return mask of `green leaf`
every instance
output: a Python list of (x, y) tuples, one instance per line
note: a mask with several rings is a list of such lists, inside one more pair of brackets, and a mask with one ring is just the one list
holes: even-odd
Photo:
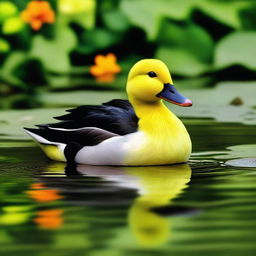
[(215, 57), (215, 65), (222, 68), (227, 67), (233, 65), (239, 64), (251, 69), (256, 70), (256, 54), (255, 50), (256, 40), (256, 32), (244, 32), (235, 32), (227, 36), (221, 40), (218, 44), (216, 48)]
[(13, 52), (10, 54), (0, 70), (0, 78), (9, 83), (16, 86), (20, 87), (25, 88), (25, 86), (21, 80), (14, 75), (14, 70), (22, 63), (26, 61), (28, 57), (27, 56), (26, 54), (22, 52), (16, 51), (17, 52)]
[(178, 48), (174, 48), (160, 47), (157, 51), (156, 56), (159, 60), (160, 59), (166, 63), (170, 69), (171, 73), (173, 73), (177, 75), (192, 76), (197, 76), (209, 70), (210, 66), (202, 62), (190, 52), (183, 49)]
[(23, 29), (24, 23), (20, 18), (21, 17), (10, 17), (3, 22), (2, 29), (3, 34), (14, 34), (18, 32)]
[(125, 13), (132, 24), (141, 28), (146, 31), (148, 38), (152, 40), (156, 39), (161, 23), (164, 17), (167, 17), (175, 20), (182, 21), (187, 20), (195, 9), (198, 9), (205, 13), (214, 19), (224, 24), (234, 28), (238, 29), (242, 27), (241, 20), (239, 16), (240, 11), (246, 8), (254, 6), (252, 1), (229, 1), (207, 0), (160, 0), (156, 1), (150, 0), (123, 0), (121, 4), (121, 10)]
[(10, 46), (8, 42), (9, 41), (3, 40), (5, 39), (0, 38), (0, 53), (4, 53), (9, 51), (10, 50)]
[(105, 11), (103, 14), (103, 18), (104, 22), (108, 28), (114, 31), (121, 32), (127, 30), (129, 27), (129, 22), (126, 16), (119, 10), (111, 10), (109, 11)]
[(87, 54), (89, 54), (97, 50), (100, 50), (105, 49), (111, 46), (120, 40), (120, 35), (105, 29), (101, 29), (97, 29), (89, 30), (84, 32), (82, 38), (82, 42), (79, 46), (77, 50), (82, 53)]
[(0, 2), (0, 21), (2, 21), (9, 17), (16, 15), (18, 11), (17, 7), (12, 3), (9, 1), (2, 1), (4, 2)]
[(44, 68), (42, 64), (38, 59), (33, 59), (31, 58), (21, 63), (13, 70), (13, 74), (23, 82), (28, 85), (28, 87), (40, 86), (43, 85), (47, 84), (47, 81), (45, 76), (45, 72)]
[(240, 20), (239, 14), (241, 10), (247, 7), (252, 7), (253, 3), (249, 1), (226, 1), (210, 0), (212, 1), (207, 0), (203, 0), (198, 2), (197, 8), (199, 9), (214, 19), (224, 24), (234, 28), (238, 29), (242, 27), (241, 18)]
[(66, 24), (73, 22), (78, 24), (84, 28), (86, 29), (90, 29), (94, 27), (95, 21), (95, 17), (96, 1), (94, 0), (58, 0), (59, 18), (61, 22), (68, 23)]
[(32, 48), (30, 54), (30, 56), (34, 58), (38, 58), (44, 65), (47, 70), (53, 72), (64, 73), (70, 71), (71, 66), (70, 61), (69, 54), (76, 44), (76, 38), (74, 32), (69, 28), (64, 25), (58, 24), (56, 27), (56, 33), (54, 39), (49, 40), (40, 35), (35, 36), (32, 43)]
[(131, 23), (135, 25), (140, 27), (145, 30), (149, 39), (151, 40), (155, 39), (158, 33), (161, 22), (164, 17), (169, 17), (176, 20), (183, 20), (187, 18), (190, 14), (192, 9), (199, 0), (179, 1), (181, 0), (171, 0), (167, 1), (167, 0), (150, 1), (146, 0), (123, 0), (121, 3), (121, 9), (127, 16)]
[(165, 21), (162, 26), (157, 40), (159, 41), (161, 45), (178, 48), (188, 51), (199, 59), (204, 62), (212, 62), (213, 57), (214, 43), (212, 39), (208, 33), (202, 28), (196, 25), (192, 24), (186, 25), (187, 26), (178, 25), (169, 21)]

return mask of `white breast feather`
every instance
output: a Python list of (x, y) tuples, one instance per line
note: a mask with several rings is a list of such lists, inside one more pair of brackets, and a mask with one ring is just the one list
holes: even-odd
[(123, 136), (118, 136), (110, 138), (106, 140), (95, 146), (87, 146), (81, 149), (77, 154), (75, 158), (75, 161), (80, 164), (101, 165), (123, 165), (125, 157), (129, 154), (129, 152), (138, 150), (144, 143), (145, 137), (142, 132), (137, 132)]

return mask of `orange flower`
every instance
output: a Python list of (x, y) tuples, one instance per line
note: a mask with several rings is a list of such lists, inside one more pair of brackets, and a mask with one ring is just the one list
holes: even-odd
[(121, 71), (121, 67), (116, 63), (116, 56), (112, 53), (110, 53), (105, 56), (101, 55), (97, 55), (94, 60), (96, 65), (92, 66), (90, 69), (90, 73), (97, 78), (97, 81), (110, 82), (114, 80), (115, 76), (115, 74), (119, 73)]
[(46, 229), (55, 229), (60, 228), (63, 223), (63, 216), (62, 218), (63, 211), (58, 209), (53, 209), (49, 210), (45, 210), (39, 211), (37, 213), (38, 217), (34, 218), (34, 222), (40, 227)]
[(38, 30), (42, 27), (43, 23), (53, 23), (55, 19), (55, 14), (50, 5), (47, 1), (33, 1), (29, 3), (28, 3), (27, 7), (21, 14), (21, 19), (30, 24), (33, 30)]

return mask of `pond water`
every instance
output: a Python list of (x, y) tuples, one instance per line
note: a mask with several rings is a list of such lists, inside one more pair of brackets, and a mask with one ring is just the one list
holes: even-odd
[(237, 168), (225, 166), (223, 162), (241, 155), (251, 157), (252, 150), (256, 127), (233, 123), (218, 123), (211, 120), (185, 119), (184, 121), (191, 135), (193, 143), (193, 155), (189, 164), (171, 166), (122, 168), (118, 167), (67, 166), (47, 160), (37, 146), (29, 141), (14, 141), (1, 136), (0, 145), (0, 185), (0, 226), (0, 255), (21, 256), (34, 255), (41, 256), (90, 255), (94, 256), (149, 255), (215, 255), (227, 255), (238, 256), (255, 255), (256, 251), (256, 168)]

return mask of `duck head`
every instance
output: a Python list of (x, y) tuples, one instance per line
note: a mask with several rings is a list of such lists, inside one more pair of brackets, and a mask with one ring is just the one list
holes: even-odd
[(162, 99), (177, 105), (185, 107), (192, 106), (192, 101), (180, 94), (174, 86), (170, 73), (166, 65), (162, 61), (155, 59), (143, 59), (135, 64), (131, 69), (128, 76), (127, 86), (126, 89), (130, 99), (136, 101), (148, 103), (152, 103), (160, 101)]

